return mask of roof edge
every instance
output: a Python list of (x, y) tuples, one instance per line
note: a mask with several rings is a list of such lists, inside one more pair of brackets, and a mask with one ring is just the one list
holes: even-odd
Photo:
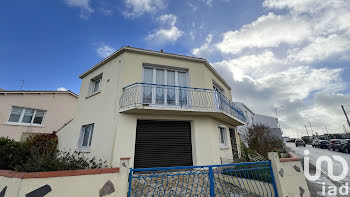
[(0, 90), (0, 94), (68, 94), (77, 98), (78, 98), (78, 95), (73, 92), (69, 90), (65, 91), (49, 91), (43, 90), (45, 91), (37, 90), (38, 91), (34, 90)]
[(231, 86), (227, 83), (227, 82), (215, 69), (206, 59), (182, 55), (175, 54), (171, 53), (160, 52), (156, 51), (137, 48), (126, 46), (127, 47), (122, 47), (101, 61), (96, 64), (88, 70), (80, 75), (79, 76), (81, 79), (100, 67), (114, 58), (125, 52), (132, 52), (151, 55), (167, 57), (175, 58), (185, 60), (204, 63), (210, 71), (212, 71), (217, 78), (230, 90), (232, 90)]

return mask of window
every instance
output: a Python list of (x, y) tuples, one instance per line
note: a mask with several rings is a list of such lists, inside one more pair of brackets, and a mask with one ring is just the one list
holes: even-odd
[(79, 142), (79, 147), (82, 148), (87, 148), (91, 147), (91, 144), (93, 132), (94, 124), (90, 124), (86, 125), (83, 125), (81, 129), (81, 134)]
[(164, 86), (160, 86), (144, 85), (143, 90), (143, 103), (162, 105), (166, 104), (167, 105), (187, 105), (187, 99), (188, 95), (187, 94), (186, 89), (180, 89), (173, 86), (187, 86), (188, 82), (187, 76), (187, 72), (184, 70), (173, 68), (166, 68), (158, 67), (154, 68), (146, 66), (148, 67), (144, 67), (143, 76), (143, 83), (162, 85), (169, 85), (165, 87)]
[(101, 74), (97, 76), (92, 79), (91, 78), (90, 86), (89, 95), (99, 92), (101, 87), (102, 78), (102, 74)]
[(227, 147), (227, 141), (226, 128), (224, 127), (220, 126), (218, 127), (219, 129), (219, 138), (221, 147)]
[(28, 108), (19, 107), (13, 106), (12, 109), (8, 122), (15, 123), (33, 125), (41, 125), (43, 121), (44, 116), (46, 112), (45, 110), (32, 109)]
[(218, 84), (214, 81), (213, 82), (213, 89), (223, 94), (224, 94), (224, 89)]

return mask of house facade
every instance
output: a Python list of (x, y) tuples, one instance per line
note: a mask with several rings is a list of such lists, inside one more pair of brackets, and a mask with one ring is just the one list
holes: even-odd
[(147, 50), (128, 47), (123, 47), (81, 75), (82, 82), (78, 100), (77, 111), (73, 120), (59, 131), (59, 148), (78, 152), (104, 160), (112, 167), (118, 167), (121, 158), (130, 158), (130, 166), (137, 168), (156, 167), (219, 164), (222, 158), (233, 158), (233, 153), (230, 139), (232, 134), (238, 140), (237, 126), (245, 124), (245, 117), (242, 110), (231, 101), (231, 88), (226, 82), (205, 59)]
[(78, 98), (78, 96), (72, 92), (68, 91), (12, 91), (0, 90), (0, 136), (7, 137), (19, 141), (23, 141), (32, 134), (45, 133), (51, 133), (58, 130), (73, 118)]

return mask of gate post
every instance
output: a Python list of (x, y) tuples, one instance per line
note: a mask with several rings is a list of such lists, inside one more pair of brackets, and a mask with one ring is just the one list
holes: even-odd
[(120, 158), (120, 169), (118, 181), (120, 183), (118, 184), (119, 188), (117, 188), (118, 193), (117, 196), (118, 197), (124, 197), (128, 195), (129, 185), (128, 181), (129, 177), (129, 162), (130, 158)]
[(209, 166), (209, 173), (210, 189), (210, 195), (211, 197), (215, 197), (215, 193), (214, 182), (214, 176), (212, 166)]
[(283, 196), (281, 184), (280, 177), (277, 175), (279, 174), (278, 170), (281, 169), (278, 153), (273, 152), (269, 152), (268, 155), (268, 157), (270, 161), (270, 167), (273, 179), (275, 183), (273, 183), (274, 185), (275, 193), (277, 189), (276, 197), (277, 195), (282, 197)]

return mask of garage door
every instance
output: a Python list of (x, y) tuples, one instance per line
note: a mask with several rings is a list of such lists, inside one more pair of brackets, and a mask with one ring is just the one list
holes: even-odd
[(193, 166), (192, 157), (191, 132), (190, 122), (180, 121), (165, 121), (143, 120), (137, 120), (136, 142), (135, 149), (134, 168), (166, 167), (175, 166)]

